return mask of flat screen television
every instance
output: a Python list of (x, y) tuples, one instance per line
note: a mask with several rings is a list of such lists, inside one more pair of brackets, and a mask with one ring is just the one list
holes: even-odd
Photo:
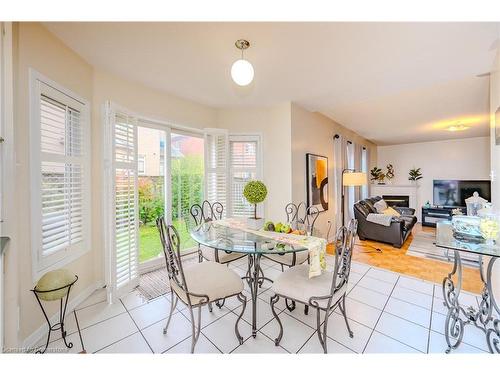
[(491, 202), (491, 182), (488, 180), (433, 180), (433, 204), (437, 206), (452, 207), (466, 207), (465, 199), (471, 197), (476, 190), (478, 192), (479, 196)]

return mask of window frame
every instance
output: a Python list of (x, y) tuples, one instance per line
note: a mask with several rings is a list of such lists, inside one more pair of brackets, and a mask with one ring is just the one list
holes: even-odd
[[(146, 156), (142, 154), (138, 154), (137, 157), (137, 174), (140, 176), (145, 176), (146, 174)], [(142, 161), (143, 166), (143, 170), (141, 171), (139, 167), (139, 162)]]
[[(91, 170), (90, 105), (89, 101), (85, 99), (41, 74), (30, 67), (29, 72), (30, 85), (29, 90), (29, 109), (30, 115), (29, 119), (30, 145), (30, 176), (31, 198), (30, 210), (31, 218), (32, 276), (34, 283), (46, 272), (62, 267), (74, 261), (90, 251), (91, 235), (91, 217), (90, 202)], [(52, 99), (79, 110), (81, 114), (82, 138), (81, 164), (83, 170), (82, 175), (82, 240), (75, 244), (58, 250), (48, 256), (44, 256), (41, 245), (42, 235), (41, 225), (42, 217), (41, 194), (41, 183), (42, 179), (41, 168), (42, 161), (47, 161), (41, 150), (41, 118), (40, 111), (42, 94)], [(60, 157), (61, 161), (72, 157), (65, 155)]]
[[(241, 171), (246, 169), (239, 169), (235, 170), (232, 166), (231, 142), (257, 142), (257, 147), (256, 154), (257, 158), (256, 169), (256, 179), (263, 181), (264, 172), (263, 169), (263, 158), (262, 135), (261, 133), (229, 133), (228, 138), (228, 155), (227, 157), (228, 161), (227, 167), (228, 171), (227, 175), (229, 188), (228, 191), (228, 201), (229, 203), (228, 216), (233, 216), (232, 183), (234, 171)], [(263, 216), (265, 209), (265, 201), (261, 204), (257, 205), (257, 216)]]

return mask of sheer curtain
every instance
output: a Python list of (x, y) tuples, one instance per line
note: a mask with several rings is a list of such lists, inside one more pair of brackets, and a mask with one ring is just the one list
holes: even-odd
[(341, 207), (342, 189), (341, 181), (342, 171), (345, 166), (345, 141), (342, 136), (337, 134), (333, 140), (333, 156), (334, 154), (333, 163), (334, 167), (333, 186), (333, 195), (332, 199), (333, 205), (334, 219), (332, 227), (335, 231), (330, 231), (330, 236), (335, 235), (336, 230), (341, 226), (342, 220), (342, 205)]
[[(345, 205), (344, 212), (345, 216), (344, 223), (348, 223), (350, 219), (354, 217), (353, 206), (355, 202), (355, 187), (351, 186), (349, 187), (345, 187)], [(355, 169), (355, 144), (350, 141), (347, 141), (346, 146), (346, 168), (351, 169)]]
[[(368, 176), (369, 162), (369, 149), (363, 146), (361, 150), (361, 171), (367, 174)], [(362, 186), (360, 190), (361, 191), (361, 195), (360, 199), (365, 199), (369, 197), (369, 187), (367, 183), (366, 185)]]

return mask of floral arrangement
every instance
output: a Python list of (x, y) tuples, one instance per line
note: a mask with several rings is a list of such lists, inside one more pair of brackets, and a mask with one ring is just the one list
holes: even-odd
[(377, 167), (375, 167), (370, 170), (370, 174), (371, 176), (370, 180), (373, 181), (383, 182), (383, 181), (385, 177), (385, 173), (383, 173), (381, 169)]
[(267, 188), (263, 182), (256, 180), (252, 180), (254, 181), (250, 181), (245, 185), (243, 193), (244, 196), (249, 203), (254, 205), (254, 219), (257, 220), (257, 204), (263, 202), (267, 195)]

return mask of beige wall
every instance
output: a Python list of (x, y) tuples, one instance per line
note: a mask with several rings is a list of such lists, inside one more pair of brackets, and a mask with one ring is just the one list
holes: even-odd
[[(490, 83), (490, 136), (490, 145), (492, 181), (492, 203), (496, 211), (500, 212), (500, 145), (496, 145), (495, 140), (495, 112), (500, 106), (500, 48), (498, 48), (494, 64), (491, 70)], [(500, 261), (497, 260), (493, 269), (493, 291), (498, 305), (500, 302)], [(499, 122), (496, 126), (500, 126)]]
[[(8, 305), (6, 311), (8, 331), (5, 344), (16, 346), (36, 329), (44, 323), (42, 314), (30, 289), (34, 286), (32, 271), (30, 209), (29, 95), (29, 68), (33, 68), (45, 76), (57, 82), (90, 102), (92, 97), (92, 67), (58, 40), (43, 27), (36, 23), (20, 23), (15, 25), (14, 36), (16, 44), (15, 48), (14, 63), (16, 71), (14, 89), (16, 102), (14, 128), (16, 163), (15, 177), (16, 195), (17, 234), (12, 241), (10, 252), (18, 257), (17, 269), (6, 269), (6, 289), (17, 288), (20, 320), (20, 332), (12, 332), (17, 323), (17, 306)], [(80, 277), (73, 292), (75, 296), (96, 281), (96, 275), (94, 271), (94, 257), (98, 250), (92, 245), (90, 251), (66, 267)], [(51, 304), (48, 309), (51, 314), (55, 312), (55, 304)]]
[(292, 138), (292, 201), (297, 202), (306, 201), (306, 153), (312, 153), (322, 155), (328, 157), (328, 178), (329, 209), (325, 212), (320, 213), (316, 226), (321, 235), (326, 235), (328, 228), (328, 220), (334, 220), (336, 210), (335, 203), (333, 199), (333, 177), (334, 173), (333, 152), (333, 138), (335, 134), (339, 134), (351, 141), (357, 144), (365, 146), (369, 149), (370, 157), (369, 167), (373, 165), (376, 158), (377, 149), (375, 145), (346, 128), (330, 119), (322, 114), (310, 112), (296, 104), (292, 104), (291, 110)]
[(269, 108), (241, 109), (222, 109), (217, 111), (217, 127), (229, 130), (230, 134), (236, 134), (241, 133), (254, 134), (259, 133), (262, 137), (263, 161), (263, 180), (268, 189), (268, 196), (265, 202), (265, 219), (276, 221), (284, 221), (284, 206), (290, 202), (292, 197), (291, 182), (291, 106), (289, 102)]

